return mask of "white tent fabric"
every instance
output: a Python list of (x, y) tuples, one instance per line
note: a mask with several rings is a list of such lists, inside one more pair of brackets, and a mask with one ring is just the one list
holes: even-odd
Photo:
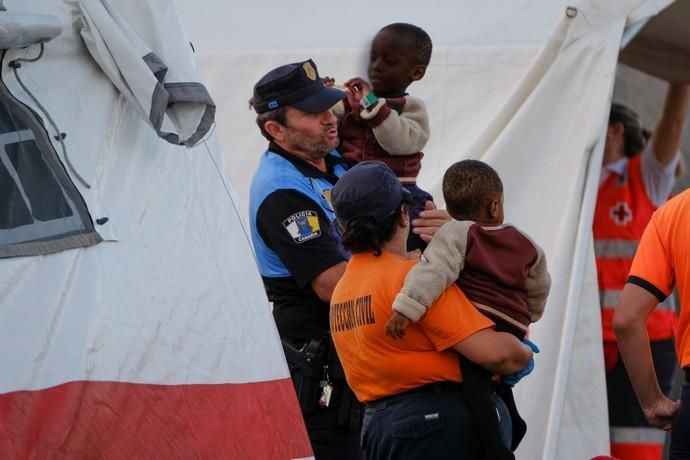
[(217, 131), (242, 208), (246, 213), (249, 181), (265, 144), (246, 105), (254, 84), (269, 68), (313, 57), (321, 74), (334, 77), (338, 83), (354, 76), (365, 76), (365, 58), (371, 38), (382, 25), (398, 21), (415, 23), (428, 31), (435, 45), (431, 63), (424, 79), (411, 85), (409, 92), (424, 99), (430, 112), (432, 133), (418, 182), (442, 203), (440, 189), (441, 173), (453, 162), (463, 158), (483, 159), (496, 167), (504, 180), (506, 219), (526, 230), (546, 251), (554, 284), (543, 319), (532, 328), (532, 337), (542, 347), (534, 373), (517, 387), (518, 403), (529, 425), (527, 437), (517, 452), (520, 459), (581, 459), (609, 452), (599, 310), (591, 240), (591, 223), (601, 161), (603, 135), (617, 58), (624, 28), (662, 10), (670, 0), (582, 1), (571, 3), (550, 0), (439, 2), (422, 5), (417, 2), (352, 2), (334, 7), (315, 1), (300, 2), (299, 9), (291, 3), (269, 0), (256, 4), (178, 0), (184, 23), (197, 51), (200, 70), (218, 102)]
[[(94, 59), (130, 104), (138, 109), (142, 117), (150, 122), (160, 136), (175, 144), (193, 145), (207, 133), (211, 126), (215, 110), (213, 103), (203, 85), (189, 80), (195, 75), (194, 64), (190, 53), (181, 53), (179, 47), (184, 45), (174, 40), (155, 39), (166, 33), (175, 18), (167, 15), (158, 16), (157, 20), (142, 24), (125, 20), (119, 12), (105, 0), (79, 0), (78, 26), (81, 36)], [(152, 51), (139, 36), (143, 35), (156, 45), (156, 52)]]
[[(4, 285), (2, 329), (27, 331), (21, 322), (28, 306), (45, 306), (51, 299), (66, 306), (80, 304), (96, 310), (93, 326), (87, 329), (78, 321), (68, 321), (70, 315), (85, 314), (71, 307), (49, 315), (36, 315), (30, 329), (48, 329), (58, 325), (76, 330), (52, 340), (64, 340), (69, 349), (75, 338), (83, 335), (98, 343), (117, 331), (122, 342), (113, 347), (95, 346), (88, 358), (88, 375), (111, 380), (136, 362), (126, 365), (129, 346), (138, 347), (140, 329), (183, 326), (194, 336), (203, 330), (204, 342), (167, 357), (180, 365), (170, 376), (188, 384), (199, 380), (247, 382), (254, 378), (273, 379), (286, 376), (286, 368), (279, 358), (267, 366), (263, 357), (254, 356), (251, 348), (241, 354), (235, 353), (249, 337), (229, 334), (226, 321), (247, 321), (238, 330), (254, 331), (253, 323), (271, 324), (270, 312), (247, 239), (220, 172), (223, 162), (211, 141), (191, 150), (163, 143), (122, 98), (85, 53), (63, 57), (57, 40), (54, 47), (46, 46), (45, 58), (23, 69), (34, 86), (45, 91), (44, 104), (65, 133), (77, 169), (87, 172), (94, 188), (82, 191), (94, 218), (108, 217), (108, 222), (97, 228), (107, 241), (93, 251), (67, 251), (48, 257), (5, 259), (0, 265)], [(32, 370), (43, 373), (32, 361), (22, 360), (3, 365), (3, 390), (31, 382)], [(44, 349), (48, 354), (60, 351), (64, 365), (46, 370), (45, 378), (29, 387), (40, 387), (59, 382), (84, 363), (66, 359), (71, 354), (63, 349)], [(137, 325), (122, 319), (123, 331), (103, 327), (102, 320), (115, 317), (114, 307), (135, 314), (129, 310), (151, 309)], [(48, 0), (31, 5), (21, 4), (24, 10), (36, 9), (69, 19), (70, 12)], [(136, 373), (145, 382), (161, 381), (160, 366), (145, 366)], [(258, 351), (277, 342), (274, 333), (250, 337)], [(214, 353), (215, 370), (194, 371), (207, 365), (195, 355), (201, 351)], [(147, 345), (153, 348), (173, 346), (173, 338), (164, 333)], [(13, 334), (0, 334), (2, 353), (11, 353)], [(39, 355), (45, 344), (28, 339), (24, 345)], [(10, 50), (10, 56), (33, 56), (34, 49)], [(203, 298), (205, 315), (187, 308)], [(168, 320), (161, 322), (155, 309), (162, 308), (172, 314)], [(14, 89), (15, 79), (3, 69), (3, 80)], [(256, 303), (263, 304), (258, 315), (243, 314), (243, 310), (256, 312)], [(224, 308), (225, 299), (236, 299), (233, 309)], [(187, 46), (183, 35), (166, 37), (178, 40)], [(88, 116), (88, 129), (83, 129), (84, 118), (79, 112)], [(173, 315), (179, 307), (187, 312), (179, 316)], [(150, 1), (145, 9), (157, 10)], [(56, 73), (70, 78), (53, 78)], [(129, 272), (137, 267), (138, 277)], [(236, 308), (238, 317), (229, 317)], [(13, 316), (13, 310), (24, 312)]]
[(62, 25), (54, 17), (47, 15), (39, 15), (33, 14), (29, 17), (23, 14), (17, 14), (9, 12), (5, 12), (2, 24), (0, 27), (0, 49), (15, 48), (26, 47), (41, 41), (45, 42), (59, 35), (62, 31)]
[[(63, 26), (62, 34), (46, 44), (40, 60), (23, 62), (17, 73), (43, 109), (21, 87), (8, 63), (17, 58), (36, 58), (40, 45), (7, 50), (2, 59), (2, 82), (12, 96), (42, 118), (47, 112), (66, 136), (64, 140), (74, 169), (91, 185), (75, 182), (104, 241), (91, 247), (68, 250), (49, 255), (0, 259), (0, 458), (176, 458), (205, 457), (245, 458), (256, 455), (266, 458), (308, 457), (311, 452), (275, 326), (245, 230), (230, 192), (230, 185), (215, 137), (202, 140), (193, 150), (161, 140), (136, 101), (113, 77), (129, 78), (132, 67), (112, 67), (108, 76), (94, 60), (81, 36), (88, 35), (83, 7), (103, 9), (107, 2), (83, 1), (25, 0), (5, 2), (11, 13), (40, 13), (55, 16)], [(172, 66), (167, 75), (174, 82), (197, 82), (192, 51), (177, 14), (167, 1), (119, 0), (108, 6), (140, 46), (185, 67)], [(168, 112), (183, 138), (192, 137), (206, 108), (186, 106), (193, 115)], [(62, 163), (67, 163), (50, 123), (41, 119)], [(102, 35), (101, 50), (113, 50), (106, 33)], [(134, 62), (114, 58), (118, 65)]]

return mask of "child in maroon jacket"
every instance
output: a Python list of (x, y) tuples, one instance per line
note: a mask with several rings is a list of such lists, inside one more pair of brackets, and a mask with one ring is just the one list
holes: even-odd
[[(497, 331), (509, 332), (521, 339), (525, 337), (529, 324), (538, 320), (542, 315), (550, 287), (550, 280), (543, 251), (530, 238), (513, 226), (504, 224), (503, 201), (503, 187), (499, 176), (488, 164), (474, 160), (464, 160), (453, 165), (446, 171), (443, 181), (443, 191), (448, 211), (455, 220), (447, 223), (439, 229), (424, 252), (419, 263), (408, 274), (403, 287), (393, 303), (394, 314), (386, 325), (386, 333), (395, 338), (402, 337), (410, 320), (417, 321), (438, 296), (455, 282), (476, 307), (495, 322)], [(491, 372), (461, 357), (464, 392), (484, 446), (484, 458), (494, 460), (514, 459), (514, 454), (502, 443), (496, 413), (490, 394)], [(511, 412), (513, 428), (512, 451), (516, 447), (527, 428), (517, 412), (510, 387), (503, 385), (496, 388)]]
[[(347, 98), (334, 109), (339, 119), (339, 131), (341, 143), (338, 149), (345, 158), (355, 163), (366, 160), (378, 160), (384, 162), (394, 171), (401, 182), (412, 194), (414, 200), (410, 212), (411, 219), (417, 218), (428, 201), (432, 201), (432, 196), (415, 185), (421, 167), (422, 151), (430, 135), (428, 116), (425, 105), (421, 99), (408, 95), (406, 91), (410, 83), (422, 79), (431, 58), (432, 42), (427, 33), (417, 26), (403, 23), (395, 23), (383, 27), (376, 35), (371, 45), (368, 74), (371, 85), (360, 78), (353, 78), (344, 84), (349, 91)], [(408, 242), (408, 250), (423, 249), (426, 245), (417, 235), (411, 233)]]

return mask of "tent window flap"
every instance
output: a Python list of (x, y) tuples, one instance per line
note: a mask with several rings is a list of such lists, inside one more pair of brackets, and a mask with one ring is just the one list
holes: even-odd
[(0, 258), (48, 254), (72, 248), (88, 246), (103, 241), (95, 230), (84, 200), (70, 179), (50, 141), (47, 132), (36, 114), (11, 95), (4, 84), (0, 84)]

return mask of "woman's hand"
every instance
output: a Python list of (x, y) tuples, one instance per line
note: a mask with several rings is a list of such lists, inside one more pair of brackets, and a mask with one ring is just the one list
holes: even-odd
[(411, 224), (413, 233), (419, 235), (422, 240), (428, 243), (439, 228), (444, 224), (453, 219), (451, 217), (445, 209), (437, 209), (432, 201), (427, 201), (425, 205), (425, 210), (421, 212), (419, 218), (412, 220)]
[[(503, 383), (508, 385), (513, 386), (519, 382), (523, 378), (532, 373), (534, 369), (534, 358), (532, 357), (525, 368), (517, 372), (504, 376)], [(538, 347), (534, 343), (527, 339), (523, 339), (522, 342), (532, 350), (533, 354), (539, 353), (540, 351)]]

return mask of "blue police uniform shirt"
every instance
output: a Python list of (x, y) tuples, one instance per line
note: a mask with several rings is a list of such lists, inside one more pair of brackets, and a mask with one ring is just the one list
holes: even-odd
[(326, 157), (327, 171), (322, 171), (305, 161), (285, 151), (272, 142), (263, 154), (251, 184), (250, 195), (250, 219), (251, 235), (259, 268), (269, 298), (273, 303), (273, 314), (281, 336), (302, 340), (314, 338), (328, 331), (329, 325), (328, 317), (329, 305), (316, 296), (310, 284), (315, 277), (332, 266), (349, 258), (348, 254), (342, 247), (333, 209), (330, 203), (330, 190), (347, 169), (348, 165), (338, 152), (334, 151)]

